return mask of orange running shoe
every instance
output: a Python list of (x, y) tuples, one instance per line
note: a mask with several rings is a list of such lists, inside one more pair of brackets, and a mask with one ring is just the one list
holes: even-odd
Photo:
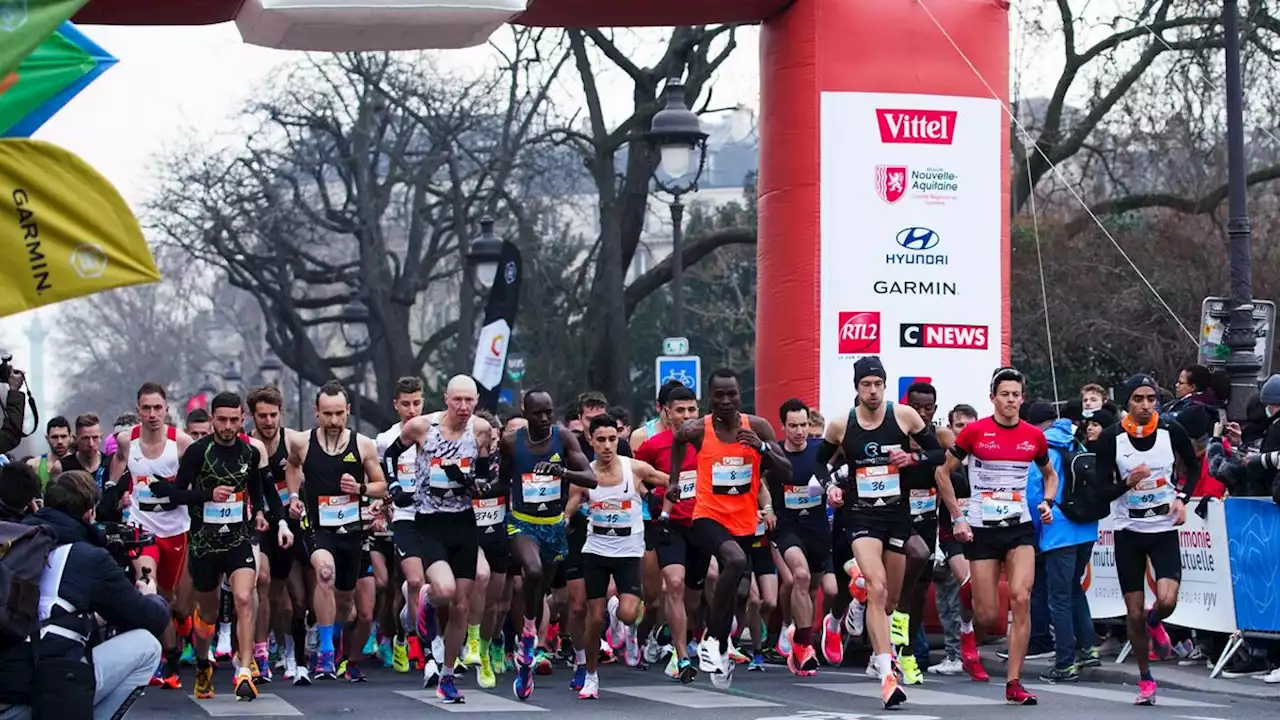
[(897, 675), (893, 671), (885, 674), (881, 681), (881, 691), (883, 704), (886, 709), (890, 709), (896, 707), (906, 701), (906, 694), (899, 686)]

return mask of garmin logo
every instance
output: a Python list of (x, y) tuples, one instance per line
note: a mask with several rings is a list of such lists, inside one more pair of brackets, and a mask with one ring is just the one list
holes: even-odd
[(47, 259), (42, 250), (42, 245), (39, 235), (39, 227), (35, 213), (30, 207), (30, 198), (25, 190), (18, 188), (13, 191), (12, 197), (17, 214), (18, 226), (27, 251), (27, 260), (31, 277), (34, 282), (37, 295), (53, 289)]

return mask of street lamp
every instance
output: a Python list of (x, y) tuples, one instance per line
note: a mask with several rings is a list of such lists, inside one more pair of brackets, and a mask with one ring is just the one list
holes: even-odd
[(480, 219), (481, 235), (472, 242), (466, 254), (466, 262), (474, 268), (476, 284), (481, 292), (486, 291), (493, 287), (502, 255), (503, 247), (503, 241), (494, 234), (494, 221), (491, 217), (485, 216)]
[[(686, 193), (695, 191), (705, 164), (707, 134), (702, 129), (699, 117), (687, 106), (683, 82), (677, 74), (669, 78), (664, 89), (665, 107), (654, 115), (649, 132), (645, 134), (646, 142), (660, 152), (660, 162), (653, 175), (656, 186), (673, 197), (670, 207), (672, 223), (672, 273), (674, 336), (683, 336), (683, 294), (682, 221), (684, 207), (680, 199)], [(666, 176), (665, 180), (656, 172), (659, 167)]]
[(343, 307), (341, 331), (345, 341), (357, 357), (355, 365), (355, 379), (353, 383), (351, 403), (353, 411), (353, 427), (355, 432), (359, 432), (360, 417), (359, 404), (364, 379), (365, 365), (365, 351), (368, 347), (370, 340), (368, 326), (370, 316), (367, 306), (357, 297)]
[(243, 377), (237, 361), (233, 360), (228, 361), (227, 367), (222, 376), (224, 389), (227, 391), (239, 393)]
[(204, 401), (203, 407), (207, 409), (211, 404), (214, 397), (218, 393), (218, 388), (213, 384), (208, 375), (206, 375), (204, 381), (199, 387), (197, 393), (203, 397)]
[(1229, 210), (1227, 228), (1229, 241), (1230, 299), (1225, 338), (1229, 351), (1226, 367), (1231, 377), (1232, 393), (1228, 409), (1229, 419), (1239, 422), (1245, 422), (1248, 401), (1257, 390), (1259, 367), (1255, 354), (1255, 345), (1251, 275), (1251, 227), (1247, 212), (1247, 201), (1243, 122), (1243, 98), (1237, 0), (1225, 0), (1223, 8), (1223, 23), (1225, 39), (1225, 82), (1226, 92)]
[(263, 359), (260, 364), (259, 371), (263, 384), (268, 386), (279, 387), (283, 377), (284, 368), (282, 362), (272, 350), (268, 349), (265, 354)]

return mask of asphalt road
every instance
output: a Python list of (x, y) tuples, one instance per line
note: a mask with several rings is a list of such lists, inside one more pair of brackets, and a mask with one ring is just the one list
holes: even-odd
[[(1087, 681), (1056, 686), (1034, 681), (1026, 685), (1041, 697), (1037, 708), (1008, 708), (1003, 701), (1003, 683), (975, 684), (964, 678), (928, 676), (924, 686), (907, 688), (908, 702), (896, 711), (885, 711), (878, 701), (878, 684), (854, 669), (823, 670), (813, 678), (796, 678), (781, 667), (770, 667), (763, 673), (749, 673), (740, 668), (729, 691), (716, 691), (704, 677), (687, 686), (668, 680), (658, 668), (642, 671), (616, 666), (601, 667), (601, 695), (599, 701), (581, 701), (568, 688), (569, 672), (558, 667), (553, 675), (537, 677), (535, 692), (527, 702), (516, 701), (511, 691), (512, 674), (500, 676), (497, 689), (477, 690), (472, 677), (461, 677), (458, 685), (466, 696), (465, 704), (442, 705), (431, 691), (421, 690), (417, 675), (399, 675), (384, 669), (372, 670), (367, 684), (328, 681), (304, 688), (278, 682), (261, 686), (261, 697), (250, 703), (236, 701), (231, 693), (231, 674), (225, 669), (216, 675), (216, 699), (197, 702), (191, 695), (192, 669), (183, 668), (184, 691), (149, 690), (129, 713), (131, 720), (155, 720), (196, 717), (270, 717), (353, 718), (353, 714), (382, 718), (418, 718), (445, 713), (511, 713), (560, 720), (586, 720), (606, 711), (618, 720), (667, 719), (670, 713), (708, 720), (989, 720), (993, 712), (1015, 713), (1040, 720), (1078, 720), (1082, 717), (1152, 718), (1153, 708), (1133, 706), (1134, 686)], [(1242, 720), (1280, 717), (1280, 702), (1162, 689), (1158, 697), (1159, 716), (1167, 720)], [(989, 670), (998, 671), (998, 663), (988, 662)]]

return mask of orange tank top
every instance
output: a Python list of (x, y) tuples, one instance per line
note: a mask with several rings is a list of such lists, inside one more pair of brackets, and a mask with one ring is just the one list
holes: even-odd
[[(694, 519), (705, 518), (714, 520), (722, 525), (735, 537), (750, 537), (755, 535), (758, 521), (758, 496), (760, 477), (760, 452), (735, 442), (727, 443), (720, 441), (715, 432), (712, 416), (707, 414), (704, 421), (704, 436), (697, 457), (698, 463)], [(745, 429), (750, 427), (748, 415), (740, 415), (741, 424)]]

